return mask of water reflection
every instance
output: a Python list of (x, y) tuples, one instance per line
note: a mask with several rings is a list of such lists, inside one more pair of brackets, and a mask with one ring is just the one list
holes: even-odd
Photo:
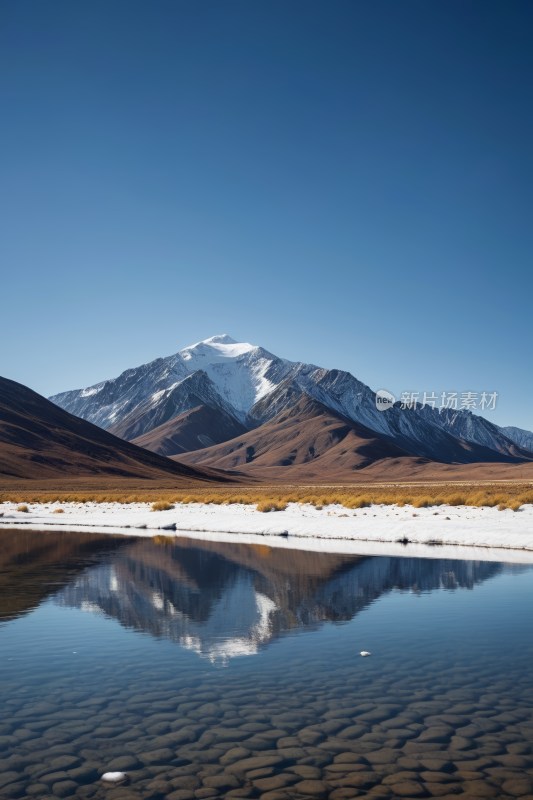
[(0, 589), (5, 596), (2, 605), (4, 619), (23, 615), (52, 594), (58, 604), (113, 618), (126, 627), (175, 641), (216, 663), (226, 663), (230, 657), (255, 654), (284, 631), (351, 619), (381, 596), (392, 591), (430, 592), (434, 590), (470, 589), (503, 571), (502, 563), (377, 557), (310, 552), (258, 545), (205, 541), (181, 537), (143, 538), (86, 533), (11, 531), (0, 531)]
[(128, 544), (136, 541), (134, 537), (117, 537), (94, 533), (48, 532), (40, 532), (17, 528), (0, 530), (0, 621), (5, 621), (19, 617), (37, 608), (41, 603), (90, 567), (100, 565), (107, 555)]

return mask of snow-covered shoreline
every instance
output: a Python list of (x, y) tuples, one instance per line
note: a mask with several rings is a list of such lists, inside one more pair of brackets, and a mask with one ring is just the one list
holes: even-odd
[[(311, 539), (321, 544), (315, 549), (326, 550), (325, 543), (334, 544), (335, 552), (344, 552), (339, 547), (341, 542), (352, 542), (360, 549), (362, 544), (386, 544), (403, 553), (405, 543), (422, 546), (433, 554), (439, 544), (460, 551), (472, 548), (479, 554), (471, 557), (484, 559), (481, 551), (494, 548), (522, 552), (522, 558), (533, 561), (533, 504), (525, 504), (517, 513), (508, 509), (443, 506), (416, 509), (411, 506), (374, 505), (365, 509), (349, 510), (339, 505), (332, 505), (320, 510), (311, 505), (289, 504), (285, 511), (261, 513), (252, 505), (177, 504), (172, 510), (152, 512), (149, 504), (85, 503), (28, 504), (28, 512), (17, 511), (17, 504), (7, 502), (0, 505), (0, 527), (19, 525), (34, 529), (49, 529), (92, 530), (100, 532), (154, 535), (161, 533), (235, 535), (240, 542), (243, 536), (278, 538), (283, 537), (306, 539), (305, 548), (310, 549)], [(61, 507), (64, 513), (54, 513)]]

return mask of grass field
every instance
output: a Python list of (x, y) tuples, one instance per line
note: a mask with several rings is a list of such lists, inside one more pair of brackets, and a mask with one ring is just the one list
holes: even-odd
[(339, 504), (349, 509), (361, 508), (372, 504), (411, 505), (417, 508), (447, 504), (453, 506), (487, 506), (517, 510), (524, 503), (533, 503), (533, 486), (529, 483), (506, 483), (460, 484), (454, 483), (431, 484), (321, 487), (267, 487), (236, 490), (231, 488), (223, 489), (180, 490), (144, 488), (132, 493), (116, 491), (104, 492), (65, 491), (61, 492), (30, 491), (0, 492), (0, 502), (10, 502), (19, 504), (36, 503), (106, 503), (115, 502), (125, 504), (142, 502), (160, 505), (157, 510), (163, 510), (179, 503), (247, 504), (257, 505), (259, 511), (281, 510), (289, 503), (307, 503), (323, 507), (332, 504)]

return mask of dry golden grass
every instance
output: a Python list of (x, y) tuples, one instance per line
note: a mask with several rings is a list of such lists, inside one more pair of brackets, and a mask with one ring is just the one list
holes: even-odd
[(347, 509), (358, 509), (380, 504), (403, 506), (411, 505), (418, 509), (443, 505), (458, 506), (511, 508), (517, 511), (524, 503), (533, 503), (533, 491), (530, 483), (500, 483), (482, 484), (396, 485), (368, 487), (308, 487), (225, 489), (178, 490), (174, 489), (140, 489), (134, 494), (116, 491), (87, 493), (51, 492), (0, 493), (0, 502), (8, 501), (16, 504), (37, 503), (146, 503), (151, 504), (166, 503), (168, 508), (174, 505), (195, 503), (261, 505), (277, 508), (291, 503), (310, 504), (317, 508), (337, 504)]
[(265, 513), (273, 511), (282, 511), (286, 509), (287, 505), (288, 504), (281, 501), (271, 500), (267, 500), (257, 504), (257, 511)]
[(172, 504), (164, 500), (156, 502), (152, 504), (151, 509), (152, 512), (170, 510), (174, 508)]
[(64, 509), (60, 508), (56, 509), (51, 513), (57, 514), (60, 513), (64, 513)]
[(29, 512), (28, 506), (26, 505), (19, 505), (17, 509), (18, 512)]

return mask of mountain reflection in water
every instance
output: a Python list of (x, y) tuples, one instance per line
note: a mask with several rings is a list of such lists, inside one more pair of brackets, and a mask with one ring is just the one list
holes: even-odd
[(423, 592), (441, 589), (471, 588), (503, 571), (502, 563), (363, 556), (311, 552), (280, 547), (197, 540), (180, 536), (145, 538), (87, 533), (12, 531), (0, 531), (0, 589), (7, 599), (1, 603), (3, 619), (12, 619), (32, 609), (52, 594), (58, 604), (112, 617), (123, 626), (171, 640), (215, 662), (224, 663), (233, 656), (254, 654), (286, 630), (312, 627), (328, 621), (348, 621), (381, 596), (393, 590)]

